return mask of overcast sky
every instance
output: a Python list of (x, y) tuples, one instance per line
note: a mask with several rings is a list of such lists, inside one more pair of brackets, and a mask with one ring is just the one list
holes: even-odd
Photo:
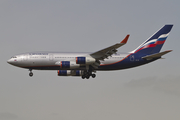
[[(0, 82), (0, 120), (93, 120), (176, 120), (180, 119), (180, 74), (180, 62), (179, 48), (180, 42), (179, 38), (180, 24), (180, 0), (148, 0), (150, 1), (139, 0), (71, 0), (73, 1), (63, 0), (0, 0), (0, 50), (1, 58), (0, 67), (1, 71)], [(119, 42), (128, 34), (131, 34), (128, 43), (117, 50), (120, 52), (127, 52), (131, 51), (137, 47), (165, 24), (175, 24), (162, 50), (172, 50), (174, 51), (164, 56), (165, 59), (159, 60), (140, 67), (124, 70), (105, 72), (97, 72), (97, 76), (95, 79), (83, 80), (79, 77), (57, 77), (57, 71), (33, 71), (34, 76), (30, 79), (28, 70), (19, 68), (9, 65), (6, 61), (13, 55), (26, 52), (41, 51), (94, 52)]]

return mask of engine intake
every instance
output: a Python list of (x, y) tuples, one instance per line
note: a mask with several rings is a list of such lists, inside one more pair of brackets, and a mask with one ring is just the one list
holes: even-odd
[(70, 61), (61, 61), (60, 65), (62, 69), (63, 68), (70, 68)]

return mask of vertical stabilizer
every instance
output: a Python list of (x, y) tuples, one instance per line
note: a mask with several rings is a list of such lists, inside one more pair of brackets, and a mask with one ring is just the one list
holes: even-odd
[(139, 53), (150, 54), (159, 53), (161, 49), (169, 34), (173, 26), (174, 25), (166, 25), (164, 26), (159, 30), (155, 33), (143, 43), (133, 51), (131, 52), (134, 53)]

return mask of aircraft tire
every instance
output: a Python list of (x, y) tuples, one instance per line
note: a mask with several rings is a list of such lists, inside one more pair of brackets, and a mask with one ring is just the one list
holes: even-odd
[(86, 79), (89, 79), (90, 77), (89, 73), (88, 75), (87, 73), (85, 76)]
[(82, 79), (85, 79), (85, 77), (86, 76), (82, 75)]
[(96, 74), (92, 74), (92, 78), (95, 78), (96, 76)]
[(31, 73), (30, 71), (29, 76), (32, 77), (33, 75), (32, 71)]

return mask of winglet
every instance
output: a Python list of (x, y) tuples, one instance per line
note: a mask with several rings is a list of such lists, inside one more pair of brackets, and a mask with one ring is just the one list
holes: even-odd
[(120, 42), (121, 43), (126, 44), (127, 41), (130, 35), (129, 34), (124, 38), (125, 39)]

